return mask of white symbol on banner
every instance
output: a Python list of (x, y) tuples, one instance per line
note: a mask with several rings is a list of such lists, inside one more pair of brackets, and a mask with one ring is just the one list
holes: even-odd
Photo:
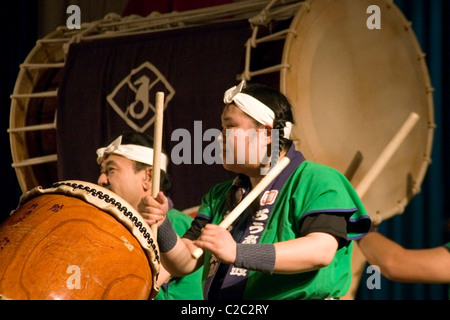
[[(149, 87), (150, 79), (145, 76), (141, 76), (138, 80), (134, 82), (134, 85), (138, 85), (136, 92), (136, 97), (135, 101), (128, 106), (127, 111), (133, 118), (138, 119), (142, 119), (147, 113), (149, 109)], [(140, 112), (135, 112), (138, 104), (142, 105)]]
[[(158, 69), (149, 62), (145, 62), (138, 67), (132, 70), (129, 75), (122, 80), (107, 97), (107, 101), (122, 119), (132, 128), (137, 131), (142, 132), (146, 131), (148, 127), (154, 123), (155, 117), (155, 107), (153, 102), (156, 96), (156, 92), (161, 91), (165, 93), (165, 101), (164, 110), (167, 106), (169, 101), (173, 98), (175, 91), (164, 76), (160, 73)], [(130, 102), (130, 97), (133, 97), (133, 101)]]

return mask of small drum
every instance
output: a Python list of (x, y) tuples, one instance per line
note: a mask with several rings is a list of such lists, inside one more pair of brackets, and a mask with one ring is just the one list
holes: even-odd
[(19, 206), (0, 226), (0, 298), (18, 300), (96, 300), (103, 299), (122, 300), (153, 299), (159, 291), (156, 282), (159, 271), (159, 262), (158, 247), (150, 228), (141, 217), (128, 203), (112, 192), (97, 185), (81, 181), (64, 181), (56, 183), (50, 188), (37, 187), (22, 195)]

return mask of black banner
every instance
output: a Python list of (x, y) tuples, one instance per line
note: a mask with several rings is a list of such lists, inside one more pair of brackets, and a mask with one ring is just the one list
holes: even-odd
[[(96, 149), (124, 131), (135, 130), (153, 135), (154, 108), (156, 91), (165, 92), (165, 106), (163, 130), (163, 148), (171, 159), (168, 170), (173, 185), (171, 195), (176, 207), (181, 210), (199, 204), (202, 196), (213, 184), (230, 178), (235, 175), (227, 171), (219, 163), (207, 164), (202, 157), (202, 152), (211, 142), (211, 138), (203, 135), (210, 128), (220, 129), (220, 117), (223, 106), (223, 94), (225, 90), (238, 83), (236, 76), (244, 70), (245, 43), (251, 32), (249, 23), (245, 20), (182, 29), (87, 41), (71, 45), (60, 86), (57, 116), (58, 138), (57, 144), (58, 156), (58, 180), (81, 180), (96, 183), (100, 169), (96, 162)], [(173, 149), (180, 151), (181, 147), (190, 144), (190, 154), (177, 152), (178, 159), (172, 159), (171, 154)], [(190, 132), (190, 141), (181, 139), (180, 134)], [(179, 133), (178, 138), (172, 141), (173, 132)]]

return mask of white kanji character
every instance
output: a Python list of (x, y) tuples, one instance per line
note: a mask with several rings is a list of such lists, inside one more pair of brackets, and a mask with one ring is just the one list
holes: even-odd
[(264, 230), (263, 223), (259, 222), (253, 222), (253, 225), (249, 227), (249, 230), (251, 234), (258, 233), (262, 232)]
[(245, 277), (247, 276), (247, 272), (248, 270), (246, 269), (234, 267), (232, 267), (230, 274), (231, 275), (239, 276), (241, 277)]
[(259, 237), (260, 236), (252, 235), (248, 235), (250, 236), (245, 237), (242, 243), (245, 244), (256, 244)]

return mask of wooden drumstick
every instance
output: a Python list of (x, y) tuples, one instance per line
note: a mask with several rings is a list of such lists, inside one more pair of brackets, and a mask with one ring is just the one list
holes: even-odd
[[(160, 174), (161, 164), (162, 142), (163, 113), (164, 109), (164, 92), (156, 92), (155, 114), (154, 131), (153, 159), (152, 182), (152, 197), (156, 198), (160, 190)], [(154, 224), (150, 226), (156, 238), (157, 225)]]
[(382, 152), (370, 169), (363, 178), (355, 189), (359, 196), (362, 198), (365, 194), (369, 188), (393, 155), (400, 146), (403, 141), (407, 136), (415, 125), (419, 119), (419, 114), (412, 112), (408, 117), (397, 133), (383, 150)]
[[(290, 159), (288, 157), (284, 157), (275, 165), (249, 193), (227, 216), (219, 225), (221, 227), (226, 229), (231, 225), (260, 194), (283, 170), (290, 163)], [(193, 258), (197, 259), (203, 254), (203, 250), (200, 248), (196, 248), (192, 253)]]
[[(369, 188), (395, 152), (396, 151), (415, 125), (419, 119), (419, 114), (412, 112), (402, 126), (384, 149), (375, 162), (355, 189), (361, 199), (365, 195)], [(358, 247), (357, 242), (352, 253), (352, 282), (348, 291), (341, 299), (346, 300), (350, 300), (354, 299), (363, 268), (366, 262), (364, 255)]]

